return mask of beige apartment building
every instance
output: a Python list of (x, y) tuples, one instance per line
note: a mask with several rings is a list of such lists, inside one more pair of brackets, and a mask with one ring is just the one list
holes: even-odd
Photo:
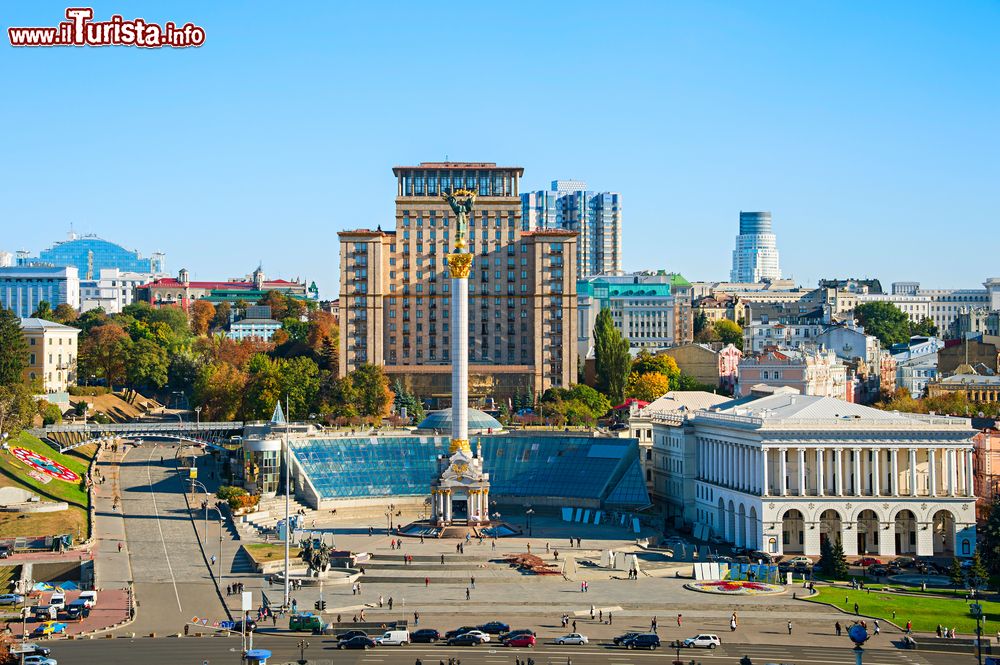
[(469, 396), (478, 402), (490, 397), (503, 400), (532, 391), (537, 396), (552, 386), (564, 386), (576, 381), (577, 364), (576, 233), (557, 229), (523, 231), (519, 183), (523, 168), (498, 166), (494, 163), (424, 162), (417, 166), (393, 167), (397, 182), (394, 231), (364, 229), (340, 232), (340, 375), (344, 375), (365, 362), (384, 366), (392, 381), (398, 377), (408, 389), (423, 399), (449, 398), (451, 369), (450, 284), (446, 255), (454, 251), (455, 215), (440, 193), (458, 189), (473, 189), (478, 193), (467, 230), (468, 248), (475, 257), (469, 279)]
[(64, 392), (68, 386), (76, 384), (79, 329), (42, 319), (34, 318), (21, 319), (21, 327), (28, 347), (28, 364), (24, 371), (24, 379), (32, 384), (39, 383), (43, 393)]

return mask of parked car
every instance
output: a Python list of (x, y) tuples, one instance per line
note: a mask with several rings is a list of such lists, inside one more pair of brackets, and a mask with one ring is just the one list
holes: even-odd
[(406, 630), (387, 630), (380, 636), (374, 639), (379, 646), (407, 646), (410, 642), (410, 633)]
[(888, 570), (885, 566), (879, 565), (875, 565), (868, 568), (868, 574), (875, 577), (882, 577), (888, 575)]
[(52, 652), (49, 648), (41, 646), (35, 643), (27, 642), (23, 642), (21, 643), (12, 645), (10, 649), (11, 654), (18, 657), (22, 654), (26, 656), (36, 655), (43, 656), (48, 656)]
[(502, 635), (502, 639), (507, 639), (515, 637), (521, 635), (529, 635), (537, 637), (535, 631), (528, 629), (516, 629), (508, 632)]
[(67, 627), (66, 623), (54, 621), (46, 621), (36, 627), (32, 634), (36, 636), (47, 636), (64, 633)]
[(867, 567), (880, 564), (883, 562), (876, 558), (872, 557), (863, 557), (857, 561), (857, 565), (863, 567)]
[(44, 621), (56, 619), (58, 615), (59, 608), (49, 605), (40, 605), (32, 607), (32, 614), (35, 620)]
[(517, 647), (532, 648), (536, 643), (536, 637), (530, 633), (528, 634), (519, 634), (512, 637), (506, 637), (501, 641), (505, 646), (512, 647)]
[(459, 628), (446, 632), (445, 637), (449, 639), (454, 637), (468, 633), (472, 631), (478, 630), (478, 626), (464, 626)]
[(64, 615), (67, 620), (80, 620), (89, 617), (91, 610), (83, 603), (78, 603), (75, 601), (67, 606), (63, 612)]
[(906, 556), (902, 556), (897, 558), (889, 565), (895, 565), (901, 568), (910, 568), (915, 565), (915, 561), (913, 557)]
[(29, 656), (25, 656), (20, 662), (24, 665), (57, 665), (57, 661), (54, 659), (39, 655), (33, 655)]
[(433, 643), (438, 641), (441, 637), (440, 633), (435, 629), (420, 629), (412, 632), (410, 636), (413, 643)]
[(589, 640), (586, 636), (578, 633), (570, 633), (570, 634), (560, 637), (555, 640), (555, 643), (559, 645), (567, 645), (571, 644), (582, 645), (588, 644)]
[(367, 637), (367, 633), (362, 630), (350, 630), (336, 636), (337, 640), (340, 642), (349, 640), (359, 636), (363, 637)]
[(622, 643), (639, 635), (641, 633), (635, 632), (628, 632), (624, 634), (615, 637), (611, 640), (615, 646), (621, 646)]
[(700, 634), (693, 637), (685, 639), (682, 643), (683, 646), (689, 648), (699, 647), (713, 649), (721, 645), (721, 640), (716, 634)]
[(812, 561), (808, 557), (802, 556), (798, 556), (783, 560), (782, 563), (788, 563), (794, 566), (800, 564), (811, 565)]
[(630, 649), (644, 649), (653, 650), (660, 647), (660, 639), (656, 634), (650, 633), (640, 634), (624, 641), (620, 646)]
[(338, 642), (337, 649), (362, 649), (366, 650), (377, 646), (375, 641), (366, 636), (358, 635), (346, 640)]
[(749, 555), (753, 561), (760, 561), (764, 563), (773, 563), (774, 557), (769, 553), (757, 550), (757, 551), (751, 551)]
[(478, 626), (478, 629), (489, 634), (498, 634), (507, 633), (510, 629), (509, 625), (499, 621), (494, 620)]
[(19, 594), (0, 594), (0, 605), (15, 605), (24, 603), (25, 599), (23, 595)]
[(447, 640), (447, 644), (450, 646), (476, 646), (484, 642), (479, 635), (470, 632), (458, 635), (452, 637)]
[(0, 559), (9, 558), (13, 552), (12, 548), (9, 546), (0, 546)]

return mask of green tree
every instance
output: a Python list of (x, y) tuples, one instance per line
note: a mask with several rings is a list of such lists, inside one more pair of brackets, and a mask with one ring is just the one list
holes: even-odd
[(876, 301), (863, 303), (855, 307), (854, 314), (857, 321), (864, 328), (866, 333), (878, 337), (883, 347), (888, 347), (894, 344), (908, 341), (910, 334), (910, 322), (908, 316), (893, 303)]
[(227, 328), (230, 322), (230, 318), (232, 314), (232, 307), (229, 302), (223, 301), (217, 305), (215, 311), (211, 324), (211, 329), (222, 330)]
[(66, 325), (72, 325), (78, 318), (79, 314), (72, 306), (67, 303), (61, 303), (56, 308), (54, 312), (54, 320), (59, 323)]
[(629, 376), (631, 365), (628, 340), (624, 338), (614, 325), (610, 310), (604, 307), (598, 315), (594, 328), (595, 358), (598, 389), (606, 395), (613, 404), (620, 404), (624, 399), (625, 386)]
[(304, 420), (316, 410), (320, 385), (318, 365), (310, 357), (298, 356), (281, 361), (277, 364), (282, 377), (281, 388), (287, 398), (288, 410), (286, 416), (290, 419)]
[(353, 386), (357, 393), (359, 415), (378, 419), (388, 416), (393, 400), (393, 394), (389, 387), (389, 382), (383, 367), (370, 364), (363, 364), (351, 373)]
[(80, 345), (79, 356), (80, 375), (93, 374), (106, 380), (109, 388), (113, 390), (115, 384), (120, 384), (126, 379), (126, 362), (131, 341), (129, 336), (121, 326), (113, 321), (93, 328)]
[(949, 578), (953, 585), (958, 589), (964, 588), (965, 584), (965, 574), (958, 559), (954, 557), (949, 570)]
[(978, 547), (973, 553), (972, 562), (969, 570), (968, 581), (971, 588), (976, 589), (984, 588), (987, 584), (989, 579), (989, 575), (980, 555)]
[(37, 318), (51, 321), (55, 321), (54, 312), (50, 304), (47, 300), (43, 300), (38, 303), (37, 309), (31, 314), (32, 318)]
[(910, 322), (909, 327), (909, 336), (937, 336), (938, 332), (938, 328), (930, 317), (924, 317), (918, 322)]
[(582, 384), (577, 384), (570, 387), (567, 393), (569, 399), (577, 400), (583, 403), (588, 407), (595, 418), (601, 418), (611, 410), (612, 405), (606, 396), (589, 386)]
[(704, 311), (699, 308), (694, 317), (693, 324), (693, 334), (697, 336), (698, 335), (709, 327), (709, 323), (708, 318)]
[(30, 426), (37, 410), (30, 387), (21, 383), (6, 385), (0, 385), (0, 434), (6, 433), (12, 437), (16, 435), (25, 428)]
[(0, 307), (0, 386), (9, 386), (22, 384), (24, 370), (27, 366), (28, 355), (27, 344), (21, 329), (19, 320), (13, 311)]
[(286, 317), (282, 322), (282, 327), (288, 334), (292, 341), (304, 344), (307, 340), (309, 332), (309, 324), (296, 318)]
[(424, 418), (424, 410), (422, 402), (414, 395), (406, 390), (400, 379), (397, 378), (393, 384), (392, 391), (395, 395), (394, 402), (394, 408), (397, 413), (401, 413), (402, 408), (406, 409), (408, 417), (412, 418), (414, 423), (418, 423)]
[(713, 330), (720, 341), (724, 344), (732, 344), (742, 351), (743, 345), (743, 329), (736, 323), (727, 319), (718, 319), (713, 325)]
[(249, 362), (247, 366), (247, 381), (241, 408), (241, 417), (246, 420), (253, 420), (265, 418), (271, 415), (275, 406), (279, 401), (284, 402), (283, 383), (279, 363), (264, 354), (257, 354)]
[(193, 382), (193, 402), (203, 408), (202, 419), (208, 421), (228, 421), (236, 419), (242, 406), (244, 393), (248, 379), (246, 373), (226, 362), (216, 362), (202, 365), (196, 369), (197, 374)]
[(994, 496), (988, 516), (983, 525), (978, 528), (977, 540), (978, 550), (981, 554), (983, 562), (991, 576), (1000, 576), (1000, 493)]
[(42, 418), (43, 426), (59, 424), (62, 422), (62, 412), (57, 405), (44, 400), (39, 400), (37, 404), (38, 412)]
[(358, 405), (359, 396), (350, 374), (339, 379), (331, 373), (327, 377), (322, 388), (321, 398), (324, 410), (335, 418), (354, 418), (360, 415)]
[(168, 355), (165, 349), (152, 340), (144, 338), (133, 343), (130, 347), (128, 353), (128, 361), (126, 369), (126, 377), (131, 388), (148, 387), (159, 389), (167, 384), (169, 363)]
[(828, 577), (834, 580), (840, 580), (847, 579), (849, 575), (849, 569), (847, 560), (840, 542), (832, 542), (830, 538), (825, 538), (821, 545), (821, 557), (819, 563), (820, 567)]

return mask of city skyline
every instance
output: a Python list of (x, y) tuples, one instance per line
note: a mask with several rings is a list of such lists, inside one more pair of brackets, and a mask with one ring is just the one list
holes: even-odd
[[(186, 266), (196, 280), (241, 276), (260, 261), (270, 276), (316, 280), (325, 299), (337, 297), (336, 230), (393, 225), (393, 164), (448, 159), (518, 164), (524, 167), (523, 191), (544, 190), (555, 179), (585, 179), (595, 190), (621, 192), (624, 201), (623, 268), (675, 270), (691, 280), (727, 280), (740, 210), (771, 210), (785, 275), (806, 286), (830, 276), (879, 277), (884, 284), (910, 279), (931, 287), (977, 287), (990, 275), (989, 267), (956, 259), (967, 252), (968, 240), (995, 225), (1000, 144), (992, 123), (1000, 98), (992, 67), (1000, 50), (988, 32), (1000, 10), (986, 2), (965, 4), (961, 13), (897, 3), (876, 8), (690, 5), (644, 6), (593, 22), (568, 5), (510, 5), (510, 14), (566, 21), (558, 32), (504, 21), (480, 8), (463, 8), (461, 28), (415, 9), (338, 8), (313, 5), (260, 22), (232, 9), (186, 3), (97, 8), (97, 19), (117, 12), (154, 21), (194, 21), (207, 29), (206, 45), (198, 49), (145, 51), (123, 48), (5, 49), (4, 81), (14, 103), (0, 110), (0, 119), (13, 128), (0, 187), (0, 216), (17, 226), (0, 251), (43, 250), (73, 227), (123, 245), (167, 253), (171, 273)], [(510, 82), (529, 81), (541, 63), (565, 63), (546, 85), (547, 94), (566, 96), (588, 82), (611, 81), (604, 96), (595, 91), (586, 105), (561, 100), (544, 109), (529, 103), (513, 114), (483, 106), (480, 131), (461, 129), (468, 113), (442, 101), (457, 89), (476, 100), (475, 76), (438, 64), (425, 76), (406, 75), (398, 65), (418, 32), (425, 63), (440, 63), (452, 52), (474, 52), (485, 36), (510, 42), (501, 72)], [(6, 25), (55, 25), (66, 6), (44, 2), (9, 7)], [(298, 39), (299, 19), (308, 15), (312, 24), (329, 26), (329, 39), (314, 43)], [(580, 46), (599, 43), (602, 34), (629, 34), (616, 48)], [(427, 94), (443, 103), (397, 105), (393, 101)], [(499, 97), (501, 110), (531, 96)], [(829, 230), (832, 242), (816, 243), (817, 229)], [(379, 31), (352, 29), (377, 23)]]

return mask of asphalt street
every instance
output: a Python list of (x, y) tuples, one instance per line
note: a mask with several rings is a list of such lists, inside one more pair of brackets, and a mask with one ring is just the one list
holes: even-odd
[[(365, 651), (340, 651), (333, 640), (304, 634), (300, 636), (260, 636), (254, 642), (254, 647), (272, 650), (271, 663), (290, 663), (299, 659), (298, 641), (304, 640), (310, 644), (305, 653), (306, 660), (317, 665), (327, 663), (348, 664), (412, 665), (419, 658), (424, 665), (437, 665), (451, 657), (459, 658), (463, 665), (514, 665), (516, 658), (532, 657), (538, 665), (562, 665), (571, 660), (574, 665), (636, 665), (662, 663), (674, 660), (674, 649), (634, 652), (597, 644), (575, 646), (539, 645), (532, 649), (509, 649), (497, 646), (449, 647), (438, 645), (412, 645), (405, 647), (383, 647)], [(105, 665), (109, 663), (141, 663), (145, 665), (238, 665), (241, 658), (241, 640), (237, 638), (178, 638), (94, 640), (52, 643), (52, 657), (68, 665)], [(735, 664), (746, 654), (755, 665), (773, 663), (812, 665), (855, 665), (855, 654), (851, 648), (816, 647), (808, 645), (778, 646), (727, 644), (715, 650), (680, 650), (684, 663)], [(866, 649), (864, 656), (864, 665), (954, 665), (974, 662), (972, 655), (964, 654), (878, 649)]]

